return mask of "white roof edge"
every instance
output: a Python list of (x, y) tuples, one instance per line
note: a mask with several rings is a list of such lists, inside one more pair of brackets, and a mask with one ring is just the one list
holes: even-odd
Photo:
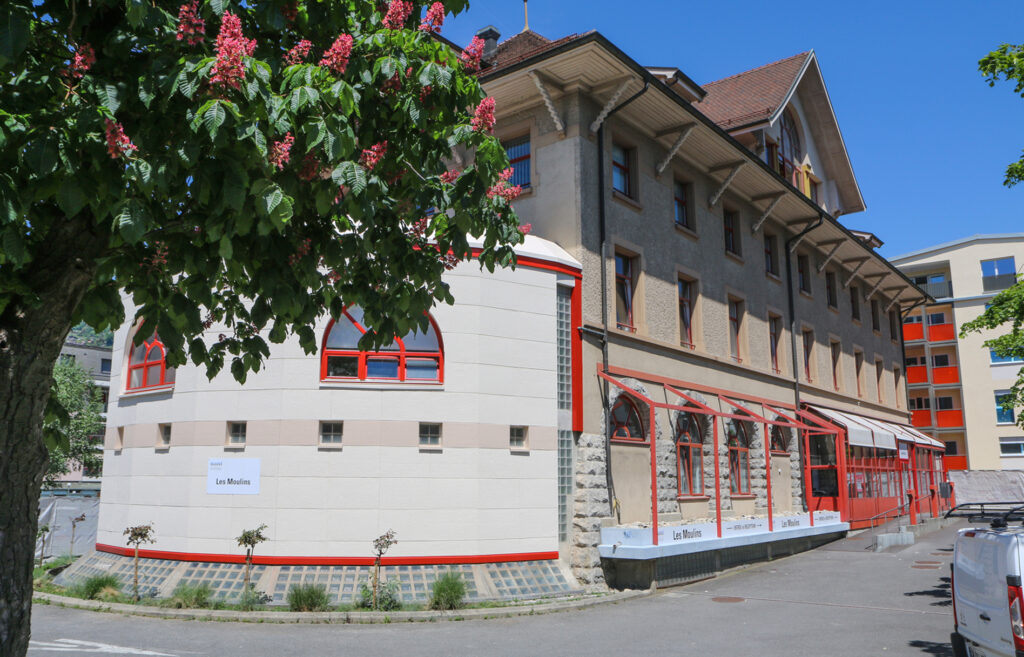
[(912, 258), (947, 249), (968, 244), (972, 242), (988, 240), (1020, 240), (1024, 241), (1024, 233), (997, 233), (993, 234), (977, 234), (913, 251), (887, 259), (894, 264), (901, 260), (906, 260)]
[[(514, 250), (517, 256), (532, 258), (562, 265), (581, 270), (583, 266), (558, 244), (552, 241), (532, 235), (526, 235), (523, 244), (515, 245)], [(471, 247), (482, 247), (482, 241), (470, 239), (469, 243)]]

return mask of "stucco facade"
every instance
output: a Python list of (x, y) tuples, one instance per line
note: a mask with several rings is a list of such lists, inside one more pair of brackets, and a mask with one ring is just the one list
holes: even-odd
[(909, 312), (906, 326), (908, 359), (916, 359), (915, 366), (921, 371), (910, 391), (911, 400), (922, 399), (914, 406), (929, 406), (915, 410), (916, 425), (946, 443), (956, 467), (972, 469), (1024, 469), (1024, 431), (1013, 422), (1021, 411), (1017, 408), (1012, 416), (997, 409), (996, 396), (1009, 390), (1017, 379), (1022, 363), (1018, 360), (994, 358), (982, 343), (1002, 333), (999, 329), (979, 332), (960, 337), (961, 327), (984, 312), (986, 306), (997, 293), (1013, 284), (1016, 274), (1024, 270), (1024, 233), (977, 235), (927, 248), (895, 258), (893, 262), (928, 288), (936, 302)]

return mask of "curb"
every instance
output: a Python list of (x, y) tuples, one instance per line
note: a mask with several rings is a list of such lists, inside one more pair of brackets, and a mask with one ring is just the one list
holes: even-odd
[(40, 592), (33, 593), (33, 602), (63, 607), (136, 616), (181, 620), (293, 624), (374, 624), (404, 622), (425, 622), (474, 620), (554, 613), (619, 602), (649, 596), (653, 590), (628, 590), (588, 598), (502, 607), (467, 609), (452, 611), (408, 611), (384, 612), (362, 611), (340, 612), (283, 612), (192, 609), (176, 609), (79, 599)]

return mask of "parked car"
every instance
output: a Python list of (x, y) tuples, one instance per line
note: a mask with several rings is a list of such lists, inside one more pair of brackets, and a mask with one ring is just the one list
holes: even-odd
[(947, 512), (946, 517), (965, 517), (978, 526), (960, 530), (954, 546), (954, 557), (951, 567), (951, 589), (954, 617), (954, 629), (951, 640), (955, 657), (1024, 657), (1024, 634), (1022, 578), (1024, 563), (1024, 516), (1024, 502), (1006, 503), (980, 503), (959, 505)]

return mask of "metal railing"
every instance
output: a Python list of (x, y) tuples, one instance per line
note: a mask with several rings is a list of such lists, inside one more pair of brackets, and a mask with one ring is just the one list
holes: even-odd
[(937, 300), (939, 299), (952, 298), (953, 294), (951, 281), (944, 281), (942, 282), (930, 282), (919, 285), (920, 288)]

